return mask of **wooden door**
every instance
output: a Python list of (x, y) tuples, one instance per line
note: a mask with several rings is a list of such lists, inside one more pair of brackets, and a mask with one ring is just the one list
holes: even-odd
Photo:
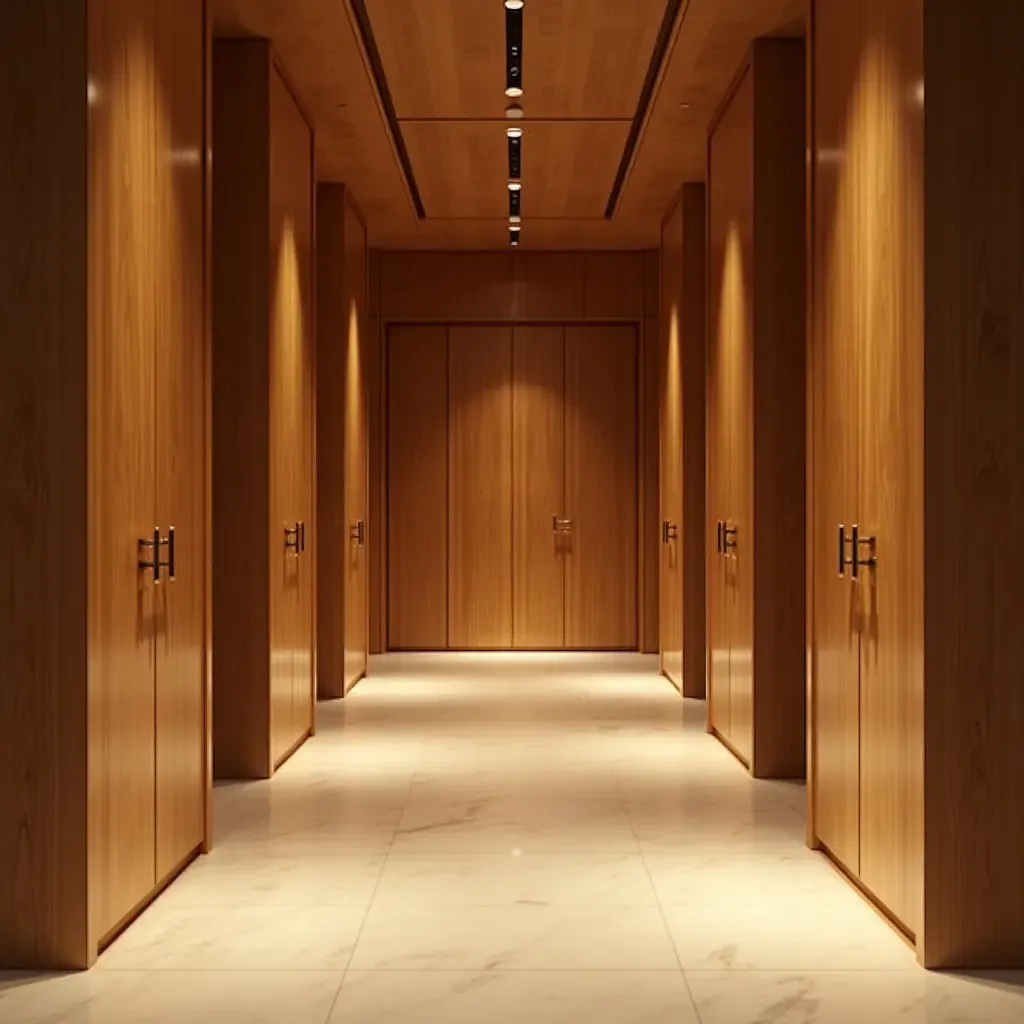
[(366, 300), (368, 266), (365, 229), (346, 203), (344, 262), (344, 277), (349, 298), (347, 314), (345, 381), (345, 489), (346, 535), (335, 539), (346, 551), (344, 688), (346, 692), (366, 673), (369, 637), (367, 521), (368, 517), (368, 420), (366, 374), (367, 344)]
[(859, 525), (861, 537), (875, 537), (876, 568), (861, 569), (860, 756), (861, 876), (865, 884), (906, 927), (916, 932), (921, 923), (923, 778), (923, 408), (923, 107), (909, 100), (923, 77), (921, 13), (915, 6), (879, 0), (860, 0), (865, 59), (860, 70), (858, 118), (853, 137), (864, 203), (858, 222), (858, 272), (853, 281), (861, 301)]
[[(811, 346), (812, 384), (812, 539), (814, 671), (812, 709), (813, 818), (816, 836), (851, 873), (860, 869), (860, 745), (858, 593), (845, 566), (840, 576), (840, 528), (847, 538), (858, 516), (859, 346), (863, 331), (857, 290), (864, 205), (859, 190), (859, 153), (847, 148), (858, 115), (848, 102), (856, 87), (859, 28), (859, 3), (851, 0), (818, 0), (815, 6), (813, 59), (815, 161), (814, 165)], [(842, 555), (850, 555), (844, 540)]]
[(660, 523), (661, 535), (659, 581), (660, 649), (662, 671), (679, 690), (683, 687), (683, 470), (681, 295), (683, 284), (683, 206), (680, 202), (665, 227), (662, 238), (662, 295), (660, 371)]
[(512, 330), (506, 327), (453, 327), (449, 329), (448, 647), (459, 649), (496, 649), (512, 647)]
[(140, 547), (140, 540), (152, 540), (156, 523), (154, 437), (156, 278), (152, 256), (159, 217), (156, 195), (156, 87), (151, 60), (136, 60), (124, 41), (130, 37), (151, 46), (155, 31), (154, 0), (100, 0), (89, 5), (89, 74), (105, 98), (89, 112), (88, 225), (89, 436), (88, 440), (89, 810), (90, 943), (94, 946), (152, 891), (155, 881), (155, 788), (154, 621), (157, 605), (153, 573), (138, 564), (153, 557), (153, 549)]
[(595, 326), (565, 328), (565, 517), (572, 521), (565, 558), (565, 641), (567, 648), (635, 650), (638, 646), (637, 567), (638, 440), (637, 419), (637, 334), (632, 326)]
[(309, 728), (305, 697), (311, 674), (311, 571), (303, 564), (312, 560), (301, 549), (302, 528), (305, 524), (307, 545), (312, 517), (312, 453), (310, 340), (311, 310), (309, 305), (311, 221), (311, 153), (309, 128), (287, 87), (276, 70), (270, 76), (271, 357), (270, 393), (271, 587), (271, 706), (273, 762), (279, 764)]
[(392, 650), (439, 650), (447, 648), (448, 564), (448, 364), (446, 328), (438, 326), (392, 326), (389, 331), (387, 408), (388, 626), (387, 647)]
[(513, 595), (513, 647), (525, 649), (551, 649), (564, 647), (564, 549), (567, 538), (556, 522), (567, 516), (564, 507), (564, 347), (562, 327), (515, 327), (513, 339), (513, 517), (512, 591)]
[(156, 161), (154, 244), (156, 297), (155, 340), (156, 387), (155, 392), (156, 521), (164, 533), (174, 528), (175, 578), (158, 589), (156, 631), (156, 879), (166, 878), (202, 843), (205, 825), (205, 550), (206, 423), (205, 394), (204, 256), (205, 236), (203, 151), (205, 104), (205, 16), (203, 0), (186, 0), (156, 7), (156, 65), (163, 101), (155, 122), (155, 152), (178, 155), (178, 159)]

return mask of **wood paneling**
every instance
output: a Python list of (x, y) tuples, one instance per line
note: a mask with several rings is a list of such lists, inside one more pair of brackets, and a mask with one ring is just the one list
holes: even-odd
[(638, 643), (637, 574), (637, 494), (638, 428), (637, 378), (638, 348), (635, 328), (629, 326), (569, 327), (565, 331), (565, 516), (572, 520), (566, 562), (565, 640), (567, 648), (636, 648)]
[(387, 559), (388, 629), (387, 644), (390, 649), (443, 649), (447, 647), (448, 483), (448, 364), (446, 328), (433, 326), (392, 326), (388, 336), (387, 369), (388, 380), (387, 407), (388, 540)]
[(512, 280), (510, 318), (526, 321), (533, 320), (568, 320), (583, 319), (585, 312), (584, 257), (575, 253), (541, 253), (525, 255), (518, 252), (511, 262)]
[(368, 643), (368, 531), (369, 527), (368, 456), (369, 415), (367, 411), (369, 360), (375, 356), (367, 309), (368, 294), (366, 231), (343, 185), (320, 185), (317, 194), (317, 451), (318, 529), (337, 542), (317, 546), (318, 665), (318, 693), (321, 698), (339, 698), (366, 673)]
[(453, 648), (506, 648), (512, 646), (512, 397), (511, 393), (512, 331), (506, 327), (454, 327), (449, 329), (448, 486), (448, 645)]
[(156, 879), (165, 879), (203, 842), (205, 827), (204, 787), (207, 730), (205, 621), (206, 605), (206, 478), (207, 406), (196, 398), (204, 394), (206, 369), (205, 274), (206, 235), (204, 153), (205, 91), (205, 10), (202, 0), (189, 0), (169, 6), (157, 4), (155, 33), (161, 116), (156, 123), (155, 152), (177, 154), (177, 160), (156, 161), (156, 232), (161, 244), (154, 246), (156, 291), (155, 379), (156, 523), (175, 530), (176, 581), (160, 590), (156, 603)]
[[(533, 218), (598, 219), (603, 216), (629, 128), (628, 121), (532, 121), (524, 118), (517, 125), (523, 132), (521, 146), (524, 185), (521, 200), (526, 233), (531, 231)], [(507, 120), (463, 121), (435, 121), (409, 121), (402, 127), (417, 183), (428, 218), (449, 219), (474, 218), (498, 220), (500, 232), (507, 223), (509, 211), (508, 193), (505, 187), (508, 177)], [(480, 187), (485, 180), (491, 187)]]
[(639, 384), (640, 424), (639, 448), (638, 569), (640, 576), (638, 597), (639, 633), (640, 650), (645, 653), (657, 653), (659, 648), (659, 553), (658, 539), (660, 535), (659, 478), (659, 322), (657, 317), (647, 317), (642, 322), (640, 333)]
[(382, 321), (401, 321), (510, 320), (512, 259), (509, 254), (467, 254), (387, 252), (381, 254), (380, 300)]
[[(524, 85), (533, 117), (632, 119), (664, 12), (664, 0), (642, 0), (626, 6), (614, 0), (546, 0), (543, 11), (526, 9), (523, 22)], [(367, 0), (366, 4), (399, 119), (476, 118), (502, 118), (506, 104), (500, 77), (495, 82), (495, 70), (504, 68), (505, 29), (504, 8), (499, 4), (483, 12), (477, 0), (432, 0), (431, 7), (406, 9), (384, 0)]]
[(815, 161), (814, 172), (812, 322), (813, 482), (828, 480), (828, 486), (814, 486), (813, 565), (815, 683), (811, 742), (813, 746), (813, 812), (816, 837), (852, 873), (860, 870), (859, 591), (848, 574), (840, 577), (837, 570), (840, 524), (847, 537), (858, 516), (859, 359), (848, 338), (862, 336), (859, 301), (849, 284), (857, 275), (857, 231), (863, 208), (855, 165), (822, 155), (841, 153), (850, 128), (848, 99), (857, 81), (857, 48), (847, 44), (860, 33), (859, 4), (832, 4), (827, 17), (816, 19), (813, 47)]
[[(215, 132), (217, 152), (214, 192), (214, 540), (217, 553), (214, 581), (215, 687), (215, 771), (222, 777), (266, 777), (311, 732), (313, 709), (314, 579), (315, 513), (313, 487), (314, 412), (312, 133), (275, 64), (268, 44), (260, 40), (219, 41), (215, 48)], [(286, 549), (285, 530), (304, 523), (305, 549), (299, 553)]]
[(518, 327), (514, 328), (512, 393), (513, 413), (513, 502), (512, 533), (513, 646), (517, 648), (561, 648), (564, 643), (564, 536), (555, 531), (554, 517), (564, 518), (564, 344), (562, 327)]
[(753, 50), (755, 103), (754, 126), (754, 324), (753, 373), (748, 393), (752, 399), (754, 452), (751, 473), (756, 578), (752, 580), (753, 647), (758, 653), (754, 721), (754, 775), (803, 779), (806, 763), (805, 595), (805, 411), (793, 397), (803, 389), (806, 346), (806, 292), (804, 275), (793, 272), (805, 254), (805, 176), (806, 154), (805, 101), (805, 46), (801, 39), (756, 40)]
[(8, 151), (0, 165), (0, 310), (6, 330), (33, 343), (0, 345), (0, 443), (5, 453), (0, 529), (7, 541), (0, 545), (0, 577), (13, 583), (0, 589), (0, 871), (0, 965), (82, 967), (90, 958), (87, 923), (88, 709), (87, 565), (90, 539), (86, 514), (87, 458), (86, 324), (87, 180), (82, 168), (87, 144), (87, 111), (80, 98), (88, 74), (86, 5), (43, 0), (35, 4), (0, 7), (0, 58), (5, 84), (0, 93), (0, 119)]
[[(804, 414), (791, 395), (799, 393), (804, 381), (804, 279), (786, 269), (800, 265), (804, 250), (804, 52), (801, 40), (758, 40), (724, 105), (709, 141), (709, 278), (711, 314), (709, 385), (709, 520), (725, 522), (726, 551), (720, 555), (718, 531), (714, 529), (710, 602), (713, 675), (728, 673), (728, 718), (724, 714), (724, 680), (714, 679), (709, 724), (759, 777), (800, 778), (805, 765), (804, 602)], [(723, 644), (728, 643), (727, 669)]]
[(994, 0), (983, 5), (928, 0), (924, 40), (926, 163), (924, 176), (925, 254), (925, 503), (924, 642), (925, 704), (924, 727), (924, 934), (919, 940), (919, 957), (928, 966), (1024, 967), (1024, 897), (1019, 866), (1024, 860), (1024, 742), (1024, 693), (1019, 678), (1024, 541), (1015, 527), (1024, 505), (1024, 468), (1021, 451), (1024, 369), (1018, 344), (1024, 326), (1021, 239), (1024, 235), (1024, 151), (1016, 125), (1024, 90), (1020, 53), (1024, 43), (1024, 11), (1012, 0)]
[(609, 252), (591, 252), (583, 256), (584, 288), (584, 313), (586, 319), (641, 319), (645, 314), (645, 278), (647, 259), (638, 255)]
[[(0, 64), (5, 69), (0, 115), (11, 157), (0, 170), (0, 313), (23, 343), (3, 346), (0, 361), (0, 440), (8, 456), (0, 525), (11, 540), (0, 551), (5, 594), (17, 596), (0, 615), (0, 835), (0, 967), (81, 969), (94, 963), (100, 945), (150, 898), (158, 881), (172, 873), (203, 844), (204, 774), (203, 530), (204, 404), (203, 7), (197, 0), (158, 15), (155, 4), (98, 0), (92, 4), (25, 4), (0, 13)], [(151, 575), (140, 571), (140, 538), (152, 538), (158, 515), (176, 515), (179, 529), (181, 586), (169, 583), (160, 600)], [(187, 409), (184, 420), (173, 420), (174, 407)]]
[(680, 530), (682, 540), (683, 626), (683, 695), (702, 699), (706, 694), (705, 524), (706, 448), (705, 392), (707, 276), (706, 190), (702, 184), (685, 184), (682, 191), (683, 237), (682, 289), (679, 327), (682, 382), (682, 492), (683, 508)]
[(347, 528), (339, 537), (348, 536), (345, 623), (345, 687), (347, 691), (366, 674), (368, 653), (368, 563), (367, 532), (369, 527), (368, 424), (366, 368), (368, 352), (368, 319), (366, 313), (368, 259), (365, 228), (349, 197), (347, 203), (345, 237), (345, 294), (347, 298), (347, 350), (345, 384), (345, 500)]
[(682, 692), (683, 683), (683, 539), (687, 525), (683, 521), (683, 398), (682, 394), (683, 382), (680, 322), (680, 296), (683, 280), (683, 208), (678, 202), (663, 226), (661, 257), (663, 305), (662, 309), (659, 365), (660, 503), (661, 532), (660, 537), (659, 594), (660, 627), (659, 643), (661, 672)]
[[(218, 41), (214, 47), (214, 132), (216, 157), (214, 175), (213, 343), (214, 611), (214, 772), (217, 777), (267, 777), (270, 773), (269, 628), (270, 558), (268, 544), (270, 521), (268, 476), (270, 363), (269, 358), (270, 235), (267, 220), (269, 205), (269, 46), (261, 41)], [(253, 358), (252, 352), (267, 353), (267, 358)]]

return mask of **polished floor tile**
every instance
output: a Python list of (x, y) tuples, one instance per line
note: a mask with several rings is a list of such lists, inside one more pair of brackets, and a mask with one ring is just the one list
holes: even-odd
[(804, 846), (805, 787), (797, 783), (757, 782), (704, 730), (704, 703), (683, 700), (656, 674), (654, 660), (633, 655), (483, 655), (394, 655), (374, 662), (371, 675), (345, 700), (319, 706), (317, 735), (268, 782), (217, 785), (214, 802), (215, 844), (117, 940), (88, 974), (51, 977), (0, 975), (0, 1020), (5, 1024), (168, 1024), (187, 1021), (317, 1024), (447, 1024), (586, 1021), (595, 1024), (967, 1024), (1010, 1024), (1024, 1020), (1024, 975), (974, 978), (931, 975), (918, 969), (908, 946), (821, 856)]

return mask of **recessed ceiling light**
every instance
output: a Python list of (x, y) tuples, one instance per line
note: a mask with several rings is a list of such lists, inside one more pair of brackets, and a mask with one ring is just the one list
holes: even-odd
[(519, 98), (523, 96), (523, 88), (512, 86), (505, 89), (505, 95), (509, 98)]
[(519, 10), (523, 9), (525, 0), (505, 0), (504, 5), (508, 10)]
[(523, 117), (524, 113), (522, 107), (517, 104), (511, 104), (506, 110), (506, 118), (511, 119), (519, 119)]
[(507, 138), (514, 139), (521, 138), (523, 134), (523, 129), (520, 127), (510, 127), (506, 129)]
[(510, 192), (519, 192), (522, 188), (522, 184), (519, 182), (512, 181), (508, 183), (508, 188)]

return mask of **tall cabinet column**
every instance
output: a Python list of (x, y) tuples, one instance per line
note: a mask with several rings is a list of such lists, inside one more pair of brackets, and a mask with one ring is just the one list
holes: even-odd
[(313, 134), (265, 40), (217, 40), (214, 50), (214, 131), (216, 150), (214, 182), (214, 546), (214, 763), (218, 777), (267, 778), (312, 731), (314, 691), (314, 553), (317, 537), (314, 519)]
[(0, 162), (0, 320), (10, 335), (0, 347), (0, 450), (4, 450), (4, 499), (0, 501), (0, 849), (0, 968), (82, 968), (92, 965), (99, 951), (205, 846), (208, 799), (207, 466), (206, 192), (207, 186), (206, 13), (203, 1), (41, 0), (0, 6), (0, 134), (11, 157)]
[(709, 340), (707, 374), (707, 550), (709, 726), (758, 777), (802, 778), (805, 765), (805, 711), (804, 412), (796, 398), (804, 391), (805, 330), (804, 285), (800, 272), (805, 244), (805, 134), (804, 43), (798, 39), (757, 39), (710, 131), (708, 161)]
[(1024, 91), (1019, 55), (1024, 45), (1024, 15), (1015, 0), (970, 5), (951, 0), (814, 0), (811, 23), (811, 80), (813, 87), (810, 413), (812, 430), (810, 556), (812, 560), (810, 842), (825, 849), (915, 942), (926, 967), (965, 968), (1024, 967), (1024, 800), (1024, 689), (1020, 685), (1020, 610), (1024, 605), (1024, 543), (1016, 526), (1024, 514), (1024, 450), (1021, 446), (1024, 366), (1016, 341), (1024, 332), (1024, 143), (1014, 130)]

